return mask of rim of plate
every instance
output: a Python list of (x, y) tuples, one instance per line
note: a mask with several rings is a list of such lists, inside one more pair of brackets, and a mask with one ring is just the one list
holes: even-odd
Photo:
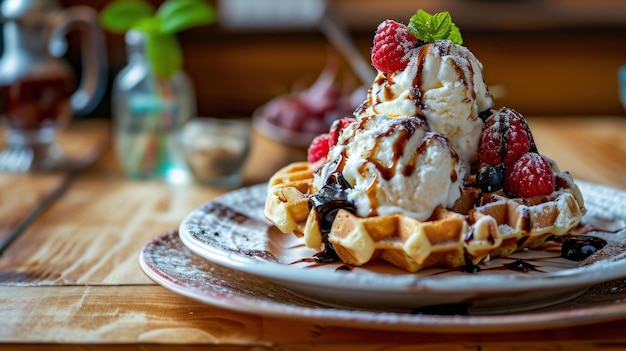
[(318, 308), (296, 305), (280, 301), (265, 301), (261, 303), (254, 299), (239, 295), (235, 292), (209, 291), (202, 289), (186, 287), (185, 282), (162, 271), (158, 263), (151, 259), (146, 259), (146, 250), (155, 244), (161, 237), (159, 236), (147, 242), (139, 253), (139, 264), (142, 270), (149, 278), (173, 292), (207, 304), (246, 313), (286, 318), (297, 318), (298, 320), (321, 321), (335, 325), (404, 331), (435, 332), (449, 332), (452, 326), (455, 332), (495, 331), (502, 332), (540, 329), (547, 325), (551, 327), (567, 327), (609, 321), (623, 317), (626, 313), (626, 303), (611, 302), (604, 305), (579, 307), (574, 310), (557, 310), (494, 315), (466, 315), (412, 314), (354, 309)]

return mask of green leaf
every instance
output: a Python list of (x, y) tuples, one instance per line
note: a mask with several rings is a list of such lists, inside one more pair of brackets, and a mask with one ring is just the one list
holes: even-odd
[(155, 13), (153, 6), (145, 0), (115, 0), (103, 9), (100, 15), (101, 21), (104, 27), (113, 32), (124, 32), (130, 30), (137, 30), (146, 34), (145, 48), (147, 57), (156, 75), (162, 79), (166, 79), (182, 69), (183, 57), (182, 52), (177, 39), (174, 34), (180, 31), (196, 26), (208, 24), (214, 21), (216, 17), (215, 10), (204, 0), (165, 0)]
[(459, 28), (453, 23), (449, 12), (445, 11), (432, 15), (420, 8), (411, 18), (407, 30), (418, 39), (428, 43), (447, 39), (452, 41), (460, 45), (463, 43)]
[(409, 24), (407, 27), (408, 32), (413, 35), (419, 39), (423, 40), (423, 34), (428, 32), (429, 28), (428, 27), (428, 23), (431, 15), (425, 11), (421, 9), (419, 9), (416, 14), (411, 17)]
[(157, 12), (157, 16), (163, 19), (163, 27), (160, 29), (165, 33), (174, 33), (197, 26), (209, 24), (215, 20), (216, 15), (214, 9), (203, 0), (170, 0), (163, 3), (159, 8)]
[(137, 22), (152, 16), (154, 12), (154, 7), (148, 2), (141, 0), (118, 0), (108, 4), (108, 5), (103, 8), (100, 14), (100, 21), (104, 28), (115, 33), (122, 33), (132, 28)]
[(435, 40), (440, 40), (447, 39), (449, 32), (450, 34), (451, 25), (452, 21), (449, 13), (447, 12), (441, 12), (432, 16), (429, 23), (430, 30), (432, 34), (432, 38)]
[(143, 32), (147, 34), (157, 34), (161, 32), (162, 23), (163, 23), (162, 19), (155, 17), (145, 18), (140, 20), (135, 23), (131, 29), (136, 30)]
[(449, 36), (448, 34), (448, 39), (455, 43), (459, 45), (461, 45), (463, 44), (463, 40), (461, 35), (460, 30), (456, 25), (452, 24), (451, 30)]
[(148, 33), (146, 39), (146, 54), (154, 72), (160, 79), (167, 79), (177, 72), (181, 70), (183, 62), (183, 55), (177, 39), (173, 34), (153, 33)]

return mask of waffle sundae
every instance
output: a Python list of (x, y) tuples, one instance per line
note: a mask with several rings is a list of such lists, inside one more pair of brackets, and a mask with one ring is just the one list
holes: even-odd
[(446, 12), (431, 15), (420, 9), (406, 25), (390, 20), (381, 23), (374, 36), (371, 59), (378, 73), (368, 92), (367, 98), (354, 112), (353, 117), (336, 120), (328, 132), (317, 137), (309, 147), (308, 160), (286, 166), (270, 178), (264, 214), (280, 231), (303, 236), (306, 246), (321, 251), (316, 257), (322, 261), (337, 258), (348, 264), (358, 266), (380, 258), (411, 273), (433, 265), (454, 268), (471, 266), (493, 257), (502, 257), (522, 249), (540, 247), (548, 237), (564, 235), (579, 224), (585, 210), (582, 196), (569, 173), (560, 171), (555, 163), (538, 151), (527, 123), (520, 113), (508, 107), (495, 108), (493, 99), (482, 76), (482, 64), (462, 43), (461, 34)]

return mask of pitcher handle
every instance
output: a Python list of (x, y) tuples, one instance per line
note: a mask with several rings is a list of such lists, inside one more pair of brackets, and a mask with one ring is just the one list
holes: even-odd
[(81, 116), (91, 112), (103, 97), (107, 84), (107, 58), (103, 32), (98, 22), (97, 12), (93, 8), (86, 6), (74, 6), (58, 13), (53, 20), (53, 24), (48, 43), (48, 49), (51, 55), (58, 57), (62, 56), (67, 50), (67, 43), (65, 38), (69, 30), (76, 28), (80, 33), (82, 71), (78, 87), (71, 97), (71, 105), (75, 115)]

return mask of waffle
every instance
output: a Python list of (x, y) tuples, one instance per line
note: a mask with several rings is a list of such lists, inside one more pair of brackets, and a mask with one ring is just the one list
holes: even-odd
[[(581, 194), (568, 172), (557, 172), (557, 189), (552, 195), (528, 199), (511, 199), (500, 193), (481, 193), (477, 188), (467, 187), (460, 198), (451, 209), (437, 208), (429, 220), (421, 222), (402, 214), (396, 214), (363, 218), (342, 209), (338, 211), (327, 239), (342, 261), (348, 264), (359, 266), (376, 259), (381, 259), (407, 271), (414, 272), (427, 267), (439, 266), (455, 268), (478, 263), (489, 257), (505, 256), (525, 248), (538, 248), (551, 235), (563, 235), (578, 225), (584, 212), (584, 206)], [(312, 185), (313, 175), (308, 163), (303, 162), (290, 165), (280, 170), (269, 181), (265, 215), (284, 233), (292, 232), (303, 237), (307, 246), (319, 250), (323, 249), (324, 242), (317, 213), (309, 209), (308, 195), (315, 192)]]
[(266, 217), (283, 233), (288, 233), (292, 232), (298, 236), (302, 236), (304, 231), (305, 223), (309, 215), (308, 196), (312, 191), (313, 176), (308, 162), (297, 162), (286, 166), (274, 174), (270, 179), (268, 183), (268, 192), (265, 204), (264, 212)]

